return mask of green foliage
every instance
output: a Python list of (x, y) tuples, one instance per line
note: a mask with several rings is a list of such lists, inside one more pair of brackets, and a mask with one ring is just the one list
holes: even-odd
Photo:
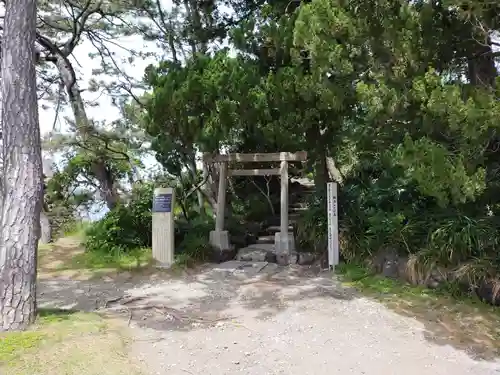
[(358, 179), (348, 179), (341, 192), (340, 199), (340, 208), (342, 241), (341, 252), (346, 260), (357, 261), (385, 249), (395, 250), (404, 255), (416, 254), (420, 267), (428, 271), (438, 267), (444, 267), (450, 271), (456, 271), (457, 279), (468, 278), (474, 285), (482, 279), (494, 279), (499, 269), (496, 253), (500, 239), (499, 224), (497, 217), (485, 215), (473, 204), (456, 206), (443, 209), (434, 197), (429, 197), (418, 191), (416, 184), (403, 186), (404, 178), (400, 181), (393, 179), (385, 180), (382, 175), (376, 181), (372, 180), (369, 185)]
[(327, 233), (328, 229), (327, 226), (326, 203), (323, 199), (316, 198), (309, 203), (309, 208), (303, 213), (301, 215), (297, 223), (297, 240), (299, 244), (299, 249), (311, 252), (322, 253), (326, 251), (327, 245)]
[(114, 254), (124, 252), (128, 252), (138, 248), (151, 247), (152, 218), (151, 214), (152, 200), (154, 187), (153, 183), (137, 185), (133, 190), (130, 200), (127, 204), (120, 205), (113, 210), (108, 212), (101, 220), (95, 222), (87, 229), (84, 244), (87, 251), (109, 254)]
[(459, 212), (452, 216), (446, 216), (442, 218), (436, 217), (428, 224), (428, 248), (432, 255), (434, 261), (444, 266), (460, 264), (470, 259), (486, 257), (488, 253), (495, 252), (499, 244), (500, 238), (498, 233), (499, 225), (498, 220), (492, 217), (478, 218), (469, 217)]
[(63, 233), (65, 237), (78, 236), (83, 236), (88, 228), (90, 227), (91, 223), (91, 222), (84, 220), (75, 220), (68, 223), (64, 226), (64, 233)]
[(88, 251), (77, 255), (72, 258), (70, 264), (65, 264), (60, 267), (60, 269), (67, 269), (74, 270), (83, 269), (95, 271), (103, 269), (132, 270), (141, 268), (150, 264), (152, 257), (152, 253), (151, 248), (136, 248), (126, 251), (122, 251), (115, 247), (111, 252), (106, 252), (102, 250), (94, 251)]
[(237, 203), (240, 205), (235, 207), (235, 214), (243, 215), (246, 220), (251, 222), (254, 221), (261, 221), (268, 217), (272, 216), (272, 210), (266, 198), (261, 193), (257, 192), (252, 192), (254, 193), (246, 195), (244, 200)]
[(16, 358), (17, 354), (26, 350), (34, 349), (35, 348), (42, 343), (46, 335), (41, 332), (31, 332), (27, 332), (17, 333), (3, 334), (0, 340), (0, 363), (8, 363)]
[[(142, 264), (148, 260), (148, 253), (143, 250), (151, 247), (152, 216), (151, 212), (154, 183), (146, 183), (134, 186), (129, 202), (125, 205), (121, 205), (106, 214), (104, 218), (94, 223), (87, 229), (84, 244), (88, 253), (83, 255), (81, 259), (75, 260), (83, 267), (89, 266), (93, 268), (110, 265), (117, 265), (121, 267), (127, 267), (135, 263)], [(214, 221), (205, 216), (192, 217), (189, 221), (178, 215), (175, 222), (175, 233), (176, 255), (185, 263), (210, 260), (212, 249), (208, 244), (209, 233), (214, 227)]]
[(93, 202), (92, 195), (88, 190), (76, 187), (74, 182), (76, 177), (72, 170), (70, 164), (64, 170), (55, 172), (46, 184), (44, 194), (44, 207), (49, 217), (51, 223), (52, 231), (55, 235), (60, 235), (72, 230), (73, 227), (77, 226), (80, 221), (77, 215), (78, 210), (86, 207)]
[(183, 221), (176, 222), (175, 234), (176, 250), (176, 262), (188, 266), (200, 261), (202, 262), (210, 260), (213, 253), (213, 249), (209, 243), (209, 234), (211, 230), (213, 230), (215, 223), (211, 220), (203, 217), (199, 217), (189, 222)]

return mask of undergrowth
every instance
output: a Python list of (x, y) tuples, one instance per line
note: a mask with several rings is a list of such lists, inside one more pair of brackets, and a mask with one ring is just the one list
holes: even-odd
[[(114, 264), (122, 267), (128, 267), (134, 264), (142, 264), (151, 260), (151, 253), (150, 249), (152, 245), (152, 215), (151, 210), (154, 185), (151, 183), (135, 186), (130, 200), (126, 205), (121, 205), (109, 212), (101, 219), (91, 224), (85, 231), (85, 238), (83, 243), (87, 253), (75, 261), (95, 267), (103, 267)], [(211, 217), (190, 212), (189, 221), (180, 213), (175, 218), (175, 257), (177, 264), (188, 265), (209, 260), (213, 251), (208, 243), (210, 231), (214, 229), (214, 223)], [(174, 209), (175, 212), (183, 210)]]
[(152, 253), (151, 248), (138, 248), (125, 252), (121, 251), (118, 249), (112, 252), (98, 251), (94, 251), (79, 253), (72, 257), (71, 264), (62, 266), (61, 268), (66, 267), (70, 269), (95, 269), (114, 268), (122, 270), (128, 270), (142, 267), (151, 263), (152, 259)]
[(335, 268), (335, 272), (339, 275), (346, 286), (351, 286), (363, 293), (385, 302), (393, 302), (402, 298), (415, 303), (417, 302), (432, 305), (444, 302), (449, 305), (466, 305), (471, 308), (478, 309), (485, 312), (492, 312), (500, 321), (500, 312), (495, 307), (485, 304), (473, 295), (464, 294), (459, 292), (453, 293), (454, 284), (443, 284), (439, 289), (430, 289), (424, 286), (405, 283), (399, 280), (388, 278), (375, 273), (366, 267), (356, 264), (351, 264), (341, 263)]
[[(500, 219), (473, 202), (449, 202), (445, 205), (434, 197), (425, 196), (414, 181), (405, 177), (404, 170), (391, 164), (392, 160), (376, 164), (368, 161), (359, 164), (348, 173), (339, 189), (338, 207), (339, 223), (339, 236), (341, 259), (348, 263), (364, 264), (382, 254), (392, 253), (410, 261), (412, 269), (424, 278), (434, 272), (444, 272), (448, 277), (446, 287), (451, 294), (463, 294), (463, 289), (477, 289), (487, 284), (492, 291), (490, 300), (500, 299), (500, 258), (497, 251), (500, 246)], [(298, 241), (302, 249), (319, 253), (327, 250), (327, 213), (325, 200), (315, 197), (309, 204), (309, 209), (302, 213), (298, 223)]]

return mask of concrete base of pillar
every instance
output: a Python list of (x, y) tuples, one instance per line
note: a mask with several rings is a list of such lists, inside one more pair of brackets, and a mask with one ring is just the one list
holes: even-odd
[(230, 249), (229, 235), (228, 231), (211, 231), (209, 237), (209, 242), (211, 246), (218, 250), (225, 251)]
[(284, 254), (288, 255), (292, 252), (295, 251), (295, 241), (293, 233), (289, 232), (285, 237), (286, 238), (282, 238), (281, 233), (282, 232), (278, 232), (276, 233), (275, 234), (275, 247), (276, 253), (277, 255)]

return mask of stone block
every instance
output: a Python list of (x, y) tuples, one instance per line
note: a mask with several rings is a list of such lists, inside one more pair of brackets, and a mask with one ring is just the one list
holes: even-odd
[(297, 264), (299, 259), (299, 254), (296, 252), (291, 252), (288, 259), (290, 265), (291, 264)]
[(484, 281), (480, 283), (479, 287), (476, 287), (476, 293), (479, 298), (485, 302), (494, 306), (500, 306), (500, 299), (499, 286), (494, 282), (488, 282)]
[(284, 252), (276, 254), (276, 262), (277, 264), (282, 266), (286, 266), (290, 265), (290, 257), (288, 253), (285, 253)]
[(314, 263), (316, 259), (316, 257), (314, 253), (306, 252), (302, 252), (298, 254), (298, 264), (301, 265), (310, 265)]
[(276, 253), (277, 255), (283, 253), (289, 255), (293, 252), (295, 251), (295, 241), (293, 233), (289, 232), (285, 237), (286, 238), (282, 238), (281, 233), (282, 232), (278, 232), (276, 233), (275, 234), (275, 245)]

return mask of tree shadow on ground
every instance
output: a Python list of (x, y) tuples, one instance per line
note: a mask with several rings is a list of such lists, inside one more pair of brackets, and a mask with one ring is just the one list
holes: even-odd
[[(189, 273), (177, 274), (155, 271), (129, 275), (124, 278), (119, 274), (109, 280), (67, 281), (55, 280), (43, 282), (43, 294), (41, 300), (45, 306), (70, 308), (88, 311), (97, 310), (104, 314), (123, 317), (129, 323), (159, 331), (186, 331), (226, 324), (236, 324), (242, 319), (266, 320), (276, 318), (285, 310), (292, 309), (305, 314), (317, 304), (330, 303), (327, 307), (340, 306), (348, 310), (354, 300), (368, 296), (378, 300), (400, 315), (416, 319), (423, 328), (423, 334), (426, 339), (438, 345), (450, 345), (469, 354), (476, 359), (494, 360), (500, 353), (500, 316), (493, 311), (429, 293), (424, 290), (381, 288), (360, 293), (353, 286), (344, 284), (336, 277), (312, 267), (280, 267), (270, 264), (257, 271), (233, 268), (223, 269), (216, 265), (203, 266)], [(335, 312), (325, 311), (333, 317)], [(408, 326), (416, 325), (408, 320)]]
[(437, 291), (402, 283), (376, 274), (351, 283), (344, 283), (344, 285), (353, 286), (357, 288), (359, 294), (372, 298), (382, 303), (393, 311), (400, 315), (415, 319), (424, 326), (424, 337), (431, 342), (438, 345), (450, 345), (459, 350), (465, 351), (468, 355), (475, 359), (494, 360), (500, 356), (500, 311), (496, 308), (486, 304), (476, 299), (469, 298), (455, 299), (446, 291)]

